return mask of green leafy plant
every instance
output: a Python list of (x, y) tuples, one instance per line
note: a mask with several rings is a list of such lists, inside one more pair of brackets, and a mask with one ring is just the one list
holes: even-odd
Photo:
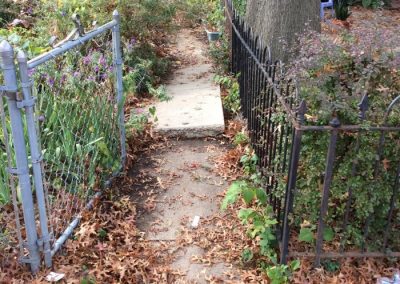
[(238, 146), (239, 145), (247, 145), (249, 142), (249, 138), (246, 133), (241, 132), (239, 132), (234, 136), (233, 141), (234, 145)]
[(295, 260), (290, 263), (290, 265), (276, 265), (263, 267), (267, 275), (271, 282), (271, 284), (280, 284), (289, 283), (289, 280), (292, 273), (300, 268), (300, 262), (299, 260)]
[(149, 84), (148, 83), (147, 87), (151, 95), (161, 101), (169, 101), (173, 98), (167, 94), (167, 91), (165, 85), (160, 85), (159, 87), (155, 88)]
[(334, 2), (334, 6), (335, 14), (336, 18), (343, 21), (347, 20), (347, 19), (351, 14), (349, 10), (348, 0), (335, 0)]
[(249, 148), (246, 150), (246, 154), (241, 157), (240, 161), (242, 165), (244, 172), (248, 175), (255, 174), (257, 171), (257, 165), (259, 160), (256, 154)]
[(381, 7), (385, 4), (384, 1), (380, 0), (362, 0), (362, 5), (366, 8), (377, 8)]
[(253, 254), (252, 250), (247, 248), (248, 249), (246, 249), (242, 252), (241, 259), (244, 264), (248, 263), (252, 261), (254, 257), (254, 252)]
[(233, 114), (238, 114), (241, 108), (240, 95), (239, 85), (236, 77), (220, 75), (216, 75), (214, 78), (214, 81), (227, 91), (227, 95), (223, 97), (223, 103), (224, 109)]

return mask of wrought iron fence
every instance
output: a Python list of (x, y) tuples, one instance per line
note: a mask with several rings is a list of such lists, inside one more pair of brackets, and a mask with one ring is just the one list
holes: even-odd
[[(378, 125), (365, 124), (368, 114), (377, 109), (368, 105), (369, 95), (365, 94), (359, 104), (359, 125), (342, 125), (338, 116), (333, 114), (329, 125), (315, 125), (307, 119), (307, 101), (301, 98), (295, 83), (285, 78), (281, 62), (272, 60), (269, 48), (261, 43), (259, 36), (255, 35), (233, 6), (232, 0), (225, 0), (227, 22), (231, 29), (231, 67), (232, 73), (239, 74), (240, 96), (243, 116), (247, 121), (247, 126), (254, 150), (259, 159), (259, 166), (266, 180), (265, 186), (278, 221), (277, 234), (279, 242), (281, 263), (286, 263), (289, 257), (314, 257), (316, 267), (321, 264), (321, 259), (328, 258), (357, 257), (400, 257), (400, 214), (399, 210), (400, 164), (400, 125), (390, 125), (388, 118), (399, 115), (400, 96), (396, 97), (382, 112), (383, 123)], [(310, 184), (304, 184), (311, 168), (310, 163), (315, 163), (324, 168), (319, 179)], [(306, 228), (314, 240), (305, 244), (298, 241), (299, 235)], [(381, 193), (373, 193), (373, 187), (367, 190), (361, 187), (367, 183), (384, 185)], [(367, 164), (357, 153), (366, 153), (373, 156), (373, 165)], [(314, 153), (313, 145), (317, 142), (325, 146), (325, 153)], [(341, 176), (341, 170), (345, 167), (351, 167), (351, 176)], [(313, 202), (306, 203), (301, 199), (305, 196), (313, 196)], [(386, 158), (391, 160), (391, 167), (384, 166)], [(359, 214), (363, 206), (368, 207), (367, 213)], [(367, 166), (372, 172), (369, 176), (363, 172)], [(346, 164), (341, 161), (345, 158), (351, 162)], [(368, 200), (358, 200), (362, 195)]]
[[(91, 207), (94, 200), (119, 172), (123, 167), (126, 156), (123, 99), (121, 48), (120, 39), (120, 20), (119, 15), (115, 10), (112, 21), (85, 34), (78, 15), (74, 19), (76, 28), (67, 39), (55, 45), (53, 49), (29, 61), (23, 52), (19, 51), (17, 56), (18, 70), (14, 64), (14, 50), (5, 40), (0, 44), (1, 68), (4, 84), (1, 88), (0, 109), (2, 124), (0, 139), (2, 169), (0, 173), (1, 185), (0, 192), (1, 220), (9, 223), (2, 226), (0, 234), (9, 242), (3, 241), (3, 247), (11, 255), (19, 255), (20, 262), (29, 263), (33, 272), (39, 271), (42, 254), (47, 267), (52, 266), (52, 258), (78, 225), (84, 210)], [(22, 211), (23, 220), (19, 219)], [(15, 220), (15, 225), (8, 221)]]

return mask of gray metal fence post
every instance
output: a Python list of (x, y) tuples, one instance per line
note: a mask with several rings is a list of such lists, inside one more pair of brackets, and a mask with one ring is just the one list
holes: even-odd
[(31, 94), (31, 82), (28, 74), (27, 57), (23, 51), (19, 51), (17, 55), (17, 59), (19, 63), (19, 68), (22, 91), (24, 99), (20, 104), (20, 106), (25, 108), (25, 112), (27, 124), (29, 141), (31, 153), (32, 168), (33, 170), (35, 190), (36, 194), (39, 213), (41, 233), (41, 241), (43, 245), (45, 264), (48, 268), (52, 266), (52, 262), (50, 240), (48, 225), (48, 219), (46, 205), (46, 198), (44, 192), (43, 176), (41, 164), (42, 159), (41, 148), (39, 144), (38, 135), (36, 131), (34, 110), (35, 100)]
[(121, 162), (123, 168), (125, 163), (126, 157), (126, 138), (124, 120), (124, 101), (123, 90), (122, 67), (122, 57), (121, 53), (120, 24), (120, 15), (116, 9), (113, 13), (113, 18), (118, 24), (112, 28), (113, 53), (114, 69), (116, 89), (117, 100), (118, 110), (118, 120), (120, 131), (121, 155)]
[(19, 179), (19, 186), (21, 191), (23, 211), (24, 220), (25, 224), (27, 241), (26, 246), (29, 252), (29, 259), (22, 259), (22, 261), (30, 264), (32, 272), (35, 273), (39, 270), (40, 262), (40, 258), (38, 244), (38, 238), (35, 221), (35, 213), (30, 180), (27, 154), (24, 133), (21, 110), (19, 109), (17, 105), (20, 101), (17, 95), (17, 81), (14, 60), (14, 52), (12, 46), (7, 42), (3, 40), (0, 45), (1, 68), (4, 73), (4, 80), (7, 91), (6, 93), (8, 106), (10, 115), (11, 124), (16, 160), (17, 169), (10, 169), (11, 174), (17, 174)]

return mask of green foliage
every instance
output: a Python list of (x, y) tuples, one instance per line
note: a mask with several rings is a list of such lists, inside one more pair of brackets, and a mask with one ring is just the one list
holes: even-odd
[(248, 263), (252, 261), (254, 257), (254, 253), (250, 249), (246, 249), (242, 252), (241, 259), (243, 263)]
[(339, 270), (340, 268), (340, 263), (336, 262), (338, 261), (328, 260), (324, 260), (326, 261), (322, 261), (322, 263), (321, 263), (324, 269), (329, 272), (335, 272)]
[(348, 0), (335, 0), (334, 3), (335, 17), (340, 20), (346, 20), (351, 14), (349, 10)]
[(234, 145), (238, 146), (239, 145), (247, 145), (249, 142), (249, 138), (246, 134), (242, 132), (238, 132), (234, 137), (233, 141)]
[(257, 170), (258, 158), (256, 154), (252, 151), (249, 149), (247, 149), (246, 154), (241, 157), (240, 161), (242, 165), (244, 171), (246, 175), (256, 174)]
[[(392, 132), (384, 135), (385, 143), (380, 147), (381, 132), (367, 131), (371, 125), (382, 125), (385, 119), (384, 115), (388, 106), (400, 94), (400, 74), (399, 70), (400, 54), (394, 52), (400, 39), (398, 34), (388, 31), (377, 33), (374, 27), (366, 26), (356, 30), (345, 31), (333, 39), (322, 34), (308, 34), (300, 40), (299, 56), (291, 65), (288, 74), (298, 82), (300, 98), (305, 100), (307, 104), (306, 125), (328, 125), (333, 116), (337, 116), (343, 125), (361, 125), (363, 129), (360, 134), (345, 132), (340, 133), (337, 144), (329, 199), (327, 216), (324, 220), (327, 228), (324, 232), (324, 239), (330, 243), (341, 238), (348, 247), (360, 247), (363, 243), (363, 232), (366, 221), (370, 215), (369, 236), (375, 240), (369, 243), (371, 249), (376, 249), (382, 245), (381, 235), (385, 228), (399, 160), (400, 144), (400, 133)], [(293, 226), (299, 230), (305, 219), (310, 224), (309, 228), (312, 232), (301, 230), (303, 241), (314, 243), (315, 227), (320, 211), (323, 184), (325, 176), (327, 151), (331, 133), (305, 132), (302, 138), (302, 144), (296, 189), (301, 194), (295, 195)], [(350, 209), (350, 221), (345, 234), (341, 227), (345, 213), (350, 189), (353, 194)], [(396, 106), (387, 118), (387, 125), (400, 126), (400, 109)], [(360, 121), (359, 103), (366, 92), (368, 96), (368, 109), (364, 122)], [(391, 245), (396, 248), (400, 245), (398, 241), (399, 230), (395, 227), (391, 233), (394, 241)], [(287, 181), (279, 178), (279, 188), (285, 188)], [(397, 208), (400, 200), (395, 201)], [(379, 149), (381, 156), (377, 156)]]
[(271, 282), (269, 283), (274, 284), (280, 284), (289, 283), (289, 278), (290, 280), (291, 273), (299, 269), (300, 267), (300, 260), (296, 260), (291, 262), (289, 266), (287, 265), (280, 265), (268, 266), (264, 268), (265, 271)]
[(233, 0), (234, 7), (239, 13), (239, 14), (243, 16), (246, 12), (247, 0)]
[(312, 243), (314, 240), (314, 234), (312, 229), (310, 228), (305, 227), (300, 229), (299, 237), (299, 241), (305, 242), (308, 243)]
[(103, 241), (104, 241), (107, 236), (107, 231), (105, 229), (101, 228), (98, 230), (98, 238)]
[(129, 119), (126, 123), (126, 127), (127, 137), (128, 139), (135, 135), (143, 133), (147, 124), (149, 123), (148, 116), (144, 113), (141, 111), (139, 112), (138, 110), (132, 109), (130, 115)]
[(230, 59), (229, 56), (230, 45), (227, 36), (224, 34), (222, 34), (219, 40), (215, 42), (211, 42), (209, 50), (209, 54), (210, 56), (214, 61), (217, 65), (218, 69), (218, 72), (222, 74), (227, 73), (229, 70)]
[(19, 8), (15, 2), (10, 0), (1, 0), (0, 3), (0, 28), (3, 27), (9, 22), (16, 18), (18, 14), (19, 10)]
[(169, 101), (173, 98), (167, 94), (167, 91), (165, 85), (160, 85), (159, 87), (155, 88), (148, 84), (147, 88), (148, 88), (149, 93), (160, 101)]
[(380, 0), (362, 0), (362, 5), (366, 8), (373, 8), (373, 9), (381, 7), (384, 5), (384, 1)]
[(237, 78), (230, 76), (217, 75), (214, 77), (214, 81), (219, 84), (227, 91), (227, 95), (223, 97), (223, 103), (224, 109), (233, 114), (238, 114), (241, 108), (240, 97), (239, 82), (238, 84)]

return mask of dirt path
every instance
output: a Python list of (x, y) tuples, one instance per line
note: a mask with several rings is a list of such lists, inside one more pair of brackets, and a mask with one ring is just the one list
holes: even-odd
[[(216, 226), (215, 218), (221, 218), (219, 204), (227, 185), (226, 181), (216, 173), (215, 159), (227, 150), (222, 141), (212, 138), (198, 140), (173, 141), (169, 146), (146, 157), (140, 157), (130, 175), (141, 183), (134, 194), (139, 197), (137, 222), (144, 239), (152, 243), (154, 247), (168, 247), (170, 262), (164, 265), (178, 273), (178, 279), (173, 283), (208, 283), (214, 279), (225, 282), (232, 278), (232, 264), (224, 262), (216, 255), (210, 260), (210, 250), (213, 244), (196, 241), (196, 235), (207, 231), (211, 233)], [(167, 90), (173, 98), (171, 102), (160, 103), (156, 105), (159, 122), (155, 130), (171, 135), (183, 134), (184, 137), (200, 137), (217, 135), (223, 132), (224, 124), (219, 88), (212, 81), (212, 65), (205, 55), (207, 46), (189, 30), (181, 30), (175, 41), (175, 49), (182, 65), (173, 75), (167, 86)]]
[[(210, 228), (214, 225), (209, 222), (212, 217), (219, 214), (219, 201), (227, 184), (220, 176), (215, 173), (214, 160), (227, 149), (217, 141), (187, 140), (173, 142), (165, 149), (155, 152), (149, 157), (143, 157), (139, 159), (138, 164), (131, 173), (132, 176), (140, 176), (142, 180), (149, 181), (147, 189), (142, 188), (141, 194), (146, 197), (139, 207), (138, 227), (145, 239), (152, 242), (154, 246), (169, 244), (170, 262), (164, 265), (180, 272), (182, 283), (208, 283), (205, 279), (218, 278), (222, 279), (229, 270), (231, 265), (220, 262), (211, 264), (195, 261), (204, 258), (207, 251), (187, 239), (191, 233), (195, 233), (201, 229)], [(197, 228), (192, 227), (195, 216), (200, 216), (200, 221)]]

